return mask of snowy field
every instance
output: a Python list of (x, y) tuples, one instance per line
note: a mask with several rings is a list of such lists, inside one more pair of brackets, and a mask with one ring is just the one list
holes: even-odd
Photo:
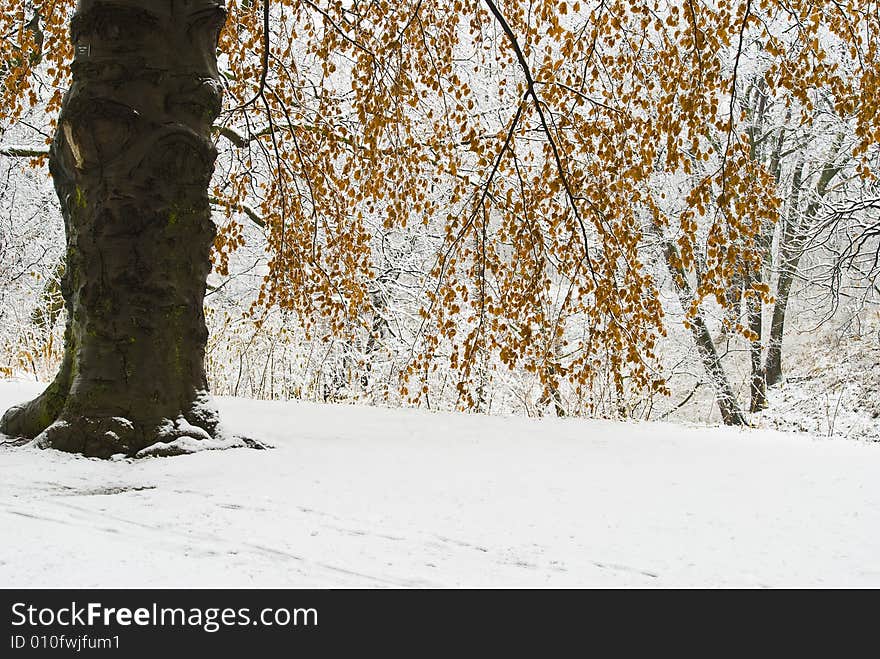
[[(273, 443), (275, 451), (236, 450), (112, 463), (26, 448), (0, 450), (0, 586), (181, 586), (378, 587), (535, 586), (662, 587), (691, 586), (880, 586), (880, 444), (815, 439), (766, 431), (683, 428), (675, 425), (497, 418), (380, 409), (220, 399), (220, 406), (230, 430)], [(0, 382), (1, 409), (40, 392), (35, 384)]]

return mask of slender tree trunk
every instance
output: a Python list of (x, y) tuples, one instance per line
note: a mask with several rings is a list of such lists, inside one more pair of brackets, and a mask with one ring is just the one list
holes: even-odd
[(567, 416), (567, 411), (564, 405), (559, 386), (559, 367), (558, 362), (554, 361), (548, 369), (551, 380), (546, 387), (546, 391), (538, 401), (537, 406), (539, 410), (543, 413), (543, 409), (552, 404), (556, 417), (562, 418)]
[(843, 167), (843, 163), (838, 163), (844, 138), (841, 132), (836, 137), (816, 186), (816, 198), (806, 207), (802, 219), (798, 220), (799, 207), (805, 163), (802, 162), (793, 175), (791, 204), (780, 236), (779, 257), (780, 265), (764, 371), (767, 386), (772, 386), (782, 382), (782, 344), (785, 326), (786, 312), (792, 285), (797, 272), (808, 233), (820, 209), (821, 200), (828, 193), (828, 187)]
[[(543, 414), (543, 410), (552, 403), (557, 418), (567, 417), (567, 409), (560, 388), (560, 381), (565, 375), (565, 368), (562, 363), (564, 348), (563, 334), (554, 327), (554, 337), (551, 344), (550, 362), (548, 369), (549, 380), (545, 388), (545, 392), (539, 400), (537, 404), (540, 414)], [(559, 310), (558, 327), (564, 327), (564, 318), (563, 314), (568, 307), (572, 296), (573, 287), (569, 288)]]
[[(763, 283), (764, 272), (763, 268), (771, 248), (772, 238), (772, 227), (764, 225), (755, 239), (762, 261), (756, 270), (748, 273), (744, 278), (744, 288), (747, 325), (751, 336), (749, 340), (750, 370), (750, 412), (755, 413), (767, 407), (765, 375), (762, 362), (763, 346), (763, 299), (754, 288)], [(756, 87), (756, 105), (753, 122), (748, 131), (750, 146), (750, 156), (753, 161), (760, 162), (763, 158), (763, 147), (768, 95), (766, 91), (766, 84), (763, 77), (759, 77)], [(778, 185), (781, 169), (781, 155), (785, 137), (784, 126), (779, 130), (770, 155), (768, 168)], [(788, 111), (784, 125), (788, 122), (790, 111)]]
[[(750, 368), (750, 412), (754, 413), (767, 408), (766, 384), (766, 374), (762, 361), (764, 340), (763, 323), (763, 297), (753, 288), (764, 282), (763, 263), (758, 269), (746, 277), (745, 283), (746, 293), (745, 297), (748, 329), (751, 335), (749, 342)], [(771, 248), (772, 234), (769, 227), (765, 227), (756, 238), (762, 258), (769, 253)]]
[(786, 309), (798, 259), (796, 246), (798, 230), (797, 217), (804, 165), (802, 161), (794, 170), (789, 210), (785, 218), (780, 234), (778, 251), (780, 264), (770, 329), (765, 367), (765, 379), (768, 386), (773, 386), (782, 381), (781, 349), (784, 330)]
[[(758, 412), (766, 407), (766, 384), (765, 375), (762, 364), (763, 340), (763, 306), (761, 297), (753, 292), (747, 297), (748, 321), (748, 326), (752, 336), (749, 347), (750, 359), (750, 412)], [(761, 278), (757, 277), (752, 280), (752, 284), (759, 283)]]
[(767, 353), (764, 372), (767, 386), (774, 386), (782, 381), (782, 342), (785, 324), (785, 318), (788, 300), (794, 276), (788, 272), (780, 272), (776, 295), (771, 322)]
[[(748, 425), (745, 415), (742, 411), (719, 356), (710, 332), (701, 314), (697, 312), (696, 316), (687, 320), (687, 325), (690, 330), (708, 380), (714, 388), (716, 400), (724, 425)], [(676, 248), (672, 243), (664, 239), (660, 230), (656, 226), (652, 228), (661, 240), (664, 259), (673, 280), (674, 287), (685, 312), (689, 310), (693, 299), (693, 295), (683, 269), (676, 264), (680, 263)]]
[[(748, 425), (746, 418), (741, 409), (718, 354), (710, 332), (701, 314), (697, 314), (694, 318), (689, 321), (691, 332), (696, 345), (708, 379), (714, 387), (716, 400), (724, 424), (741, 426)], [(683, 304), (690, 302), (690, 296), (684, 288), (678, 288), (679, 296)]]
[(719, 343), (724, 342), (728, 347), (731, 337), (735, 334), (734, 329), (740, 320), (740, 312), (742, 304), (743, 294), (743, 278), (741, 274), (734, 274), (732, 281), (725, 293), (725, 304), (722, 310), (723, 317), (723, 321), (719, 338)]
[(72, 67), (73, 83), (65, 97), (50, 155), (50, 168), (62, 209), (67, 235), (67, 265), (61, 288), (68, 315), (63, 363), (54, 381), (38, 399), (6, 411), (0, 429), (8, 435), (38, 438), (37, 445), (102, 457), (118, 453), (132, 454), (157, 443), (178, 440), (178, 447), (218, 437), (218, 415), (210, 403), (203, 361), (207, 333), (202, 309), (206, 279), (210, 269), (209, 253), (215, 233), (207, 193), (216, 154), (210, 138), (210, 128), (221, 108), (221, 92), (216, 64), (216, 44), (226, 14), (221, 0), (80, 0), (71, 28), (76, 54)]

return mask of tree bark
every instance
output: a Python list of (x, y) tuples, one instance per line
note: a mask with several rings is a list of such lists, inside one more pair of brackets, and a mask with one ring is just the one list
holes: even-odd
[[(749, 341), (750, 369), (750, 403), (749, 412), (755, 413), (767, 408), (766, 373), (762, 362), (763, 350), (763, 298), (753, 287), (764, 282), (763, 264), (755, 271), (748, 274), (745, 278), (747, 321), (751, 337)], [(772, 235), (770, 227), (765, 226), (756, 238), (761, 255), (768, 255), (771, 249)]]
[(782, 372), (781, 353), (788, 299), (799, 259), (797, 246), (799, 231), (797, 216), (804, 165), (802, 161), (794, 170), (789, 212), (784, 218), (780, 233), (778, 253), (780, 265), (772, 316), (764, 371), (767, 386), (773, 386), (782, 381)]
[(836, 162), (840, 156), (843, 142), (843, 134), (839, 133), (836, 137), (827, 160), (824, 165), (816, 186), (815, 198), (809, 203), (799, 221), (798, 217), (805, 163), (801, 162), (794, 172), (792, 186), (791, 204), (780, 235), (779, 256), (779, 272), (764, 370), (767, 387), (779, 384), (782, 380), (782, 344), (785, 327), (787, 306), (792, 286), (809, 232), (820, 209), (822, 199), (827, 193), (830, 184), (843, 168), (843, 163)]
[[(762, 299), (756, 293), (752, 292), (747, 299), (748, 327), (753, 337), (750, 341), (749, 349), (750, 359), (750, 406), (749, 411), (753, 413), (763, 410), (767, 407), (766, 388), (766, 380), (762, 362), (763, 308)], [(754, 277), (751, 284), (760, 283), (760, 277)]]
[[(694, 317), (686, 320), (686, 325), (690, 330), (708, 380), (714, 388), (716, 400), (724, 425), (747, 426), (748, 422), (739, 404), (717, 351), (714, 341), (702, 315), (699, 311)], [(664, 238), (659, 227), (653, 224), (652, 229), (660, 240), (665, 264), (672, 277), (674, 286), (684, 312), (687, 313), (693, 300), (693, 293), (686, 277), (686, 273), (680, 265), (680, 260), (675, 245)]]
[(76, 53), (72, 68), (73, 83), (64, 100), (50, 154), (50, 168), (64, 217), (67, 239), (67, 266), (61, 286), (68, 316), (63, 363), (53, 383), (35, 400), (8, 410), (0, 423), (0, 433), (37, 439), (37, 445), (100, 457), (121, 453), (130, 455), (163, 441), (181, 447), (221, 438), (218, 415), (210, 401), (203, 362), (207, 333), (202, 309), (214, 232), (207, 191), (216, 155), (211, 139), (211, 125), (221, 109), (221, 89), (216, 63), (217, 40), (226, 16), (222, 0), (80, 0), (70, 27)]
[[(755, 413), (767, 407), (766, 380), (762, 362), (763, 346), (763, 299), (754, 288), (764, 282), (764, 266), (771, 248), (772, 238), (772, 226), (764, 225), (755, 239), (757, 248), (761, 256), (761, 263), (755, 270), (746, 274), (744, 278), (743, 292), (745, 299), (747, 325), (751, 336), (749, 340), (750, 372), (750, 412)], [(757, 163), (762, 160), (764, 135), (768, 95), (764, 78), (760, 77), (756, 85), (757, 99), (753, 122), (748, 131), (750, 146), (750, 158)], [(781, 172), (781, 156), (785, 138), (785, 129), (790, 117), (790, 109), (783, 125), (779, 130), (769, 158), (768, 170), (778, 184)]]

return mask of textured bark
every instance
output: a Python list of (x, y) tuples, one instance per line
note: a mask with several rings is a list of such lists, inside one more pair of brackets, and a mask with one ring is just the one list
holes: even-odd
[(68, 315), (63, 363), (54, 381), (38, 399), (9, 410), (0, 423), (0, 432), (17, 437), (37, 437), (39, 445), (103, 458), (116, 453), (132, 454), (157, 443), (183, 438), (210, 441), (218, 435), (218, 415), (210, 405), (203, 362), (207, 334), (203, 311), (206, 278), (210, 269), (209, 252), (215, 235), (207, 192), (216, 154), (210, 138), (211, 125), (221, 108), (221, 91), (216, 64), (217, 38), (226, 16), (221, 0), (80, 0), (70, 28), (77, 54), (72, 65), (73, 83), (65, 98), (50, 153), (50, 168), (62, 209), (67, 235), (67, 256), (62, 291)]

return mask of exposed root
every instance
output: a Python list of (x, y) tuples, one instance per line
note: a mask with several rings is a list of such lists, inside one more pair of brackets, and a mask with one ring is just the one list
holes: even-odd
[(0, 420), (0, 432), (10, 437), (32, 439), (45, 430), (57, 417), (63, 407), (67, 393), (66, 385), (59, 383), (58, 377), (42, 394), (30, 401), (13, 406), (5, 412)]

